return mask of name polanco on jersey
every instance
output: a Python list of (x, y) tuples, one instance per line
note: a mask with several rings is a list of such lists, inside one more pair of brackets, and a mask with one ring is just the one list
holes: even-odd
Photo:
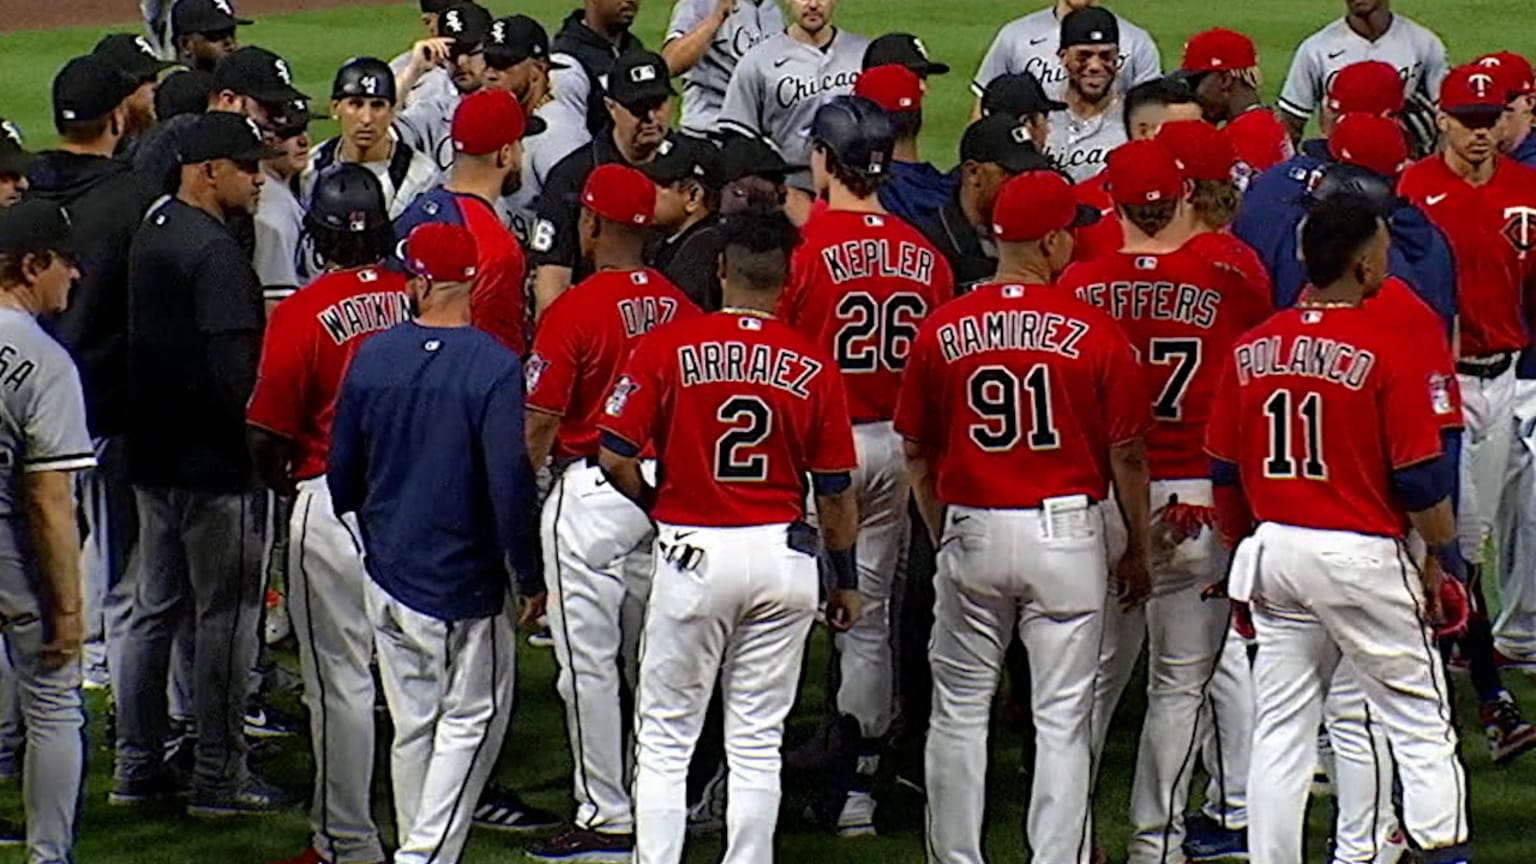
[(1237, 347), (1234, 352), (1236, 369), (1240, 382), (1246, 385), (1255, 378), (1273, 375), (1292, 375), (1326, 380), (1356, 391), (1362, 388), (1377, 359), (1373, 352), (1329, 338), (1297, 336), (1291, 345), (1288, 355), (1282, 356), (1282, 336), (1271, 335)]
[(350, 297), (322, 309), (316, 316), (317, 320), (334, 343), (339, 346), (361, 335), (387, 329), (410, 318), (409, 300), (404, 294), (393, 290)]
[(789, 75), (780, 78), (775, 86), (775, 97), (780, 107), (787, 109), (806, 99), (812, 98), (825, 91), (837, 88), (853, 86), (860, 74), (859, 70), (845, 70), (839, 72), (813, 76)]
[(731, 340), (722, 342), (706, 342), (696, 345), (684, 345), (677, 348), (681, 384), (684, 388), (720, 382), (734, 382), (764, 385), (787, 392), (801, 399), (810, 399), (809, 384), (824, 367), (824, 363), (790, 349)]
[(873, 278), (900, 278), (925, 284), (931, 282), (936, 259), (933, 251), (906, 240), (894, 245), (886, 239), (854, 239), (824, 248), (821, 252), (822, 259), (833, 282), (839, 284), (854, 280)]

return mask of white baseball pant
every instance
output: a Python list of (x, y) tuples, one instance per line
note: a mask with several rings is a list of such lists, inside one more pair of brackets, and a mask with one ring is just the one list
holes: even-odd
[(1228, 829), (1244, 829), (1248, 823), (1247, 798), (1249, 761), (1255, 710), (1251, 663), (1248, 653), (1248, 642), (1230, 626), (1207, 693), (1211, 722), (1203, 747), (1202, 761), (1209, 776), (1203, 813)]
[(1127, 548), (1128, 534), (1123, 515), (1112, 493), (1104, 505), (1104, 543), (1109, 574), (1103, 604), (1103, 634), (1099, 644), (1098, 672), (1093, 681), (1093, 711), (1092, 724), (1093, 782), (1096, 786), (1099, 765), (1109, 727), (1122, 694), (1131, 677), (1146, 635), (1145, 605), (1126, 611), (1119, 600), (1119, 583), (1114, 574)]
[[(586, 830), (628, 834), (633, 831), (633, 814), (627, 779), (620, 688), (620, 667), (631, 688), (637, 681), (637, 650), (651, 578), (652, 527), (647, 515), (609, 484), (598, 467), (582, 460), (560, 472), (543, 507), (541, 536), (548, 577), (548, 620), (559, 668), (556, 687), (564, 703), (574, 768), (575, 825)], [(648, 479), (654, 481), (654, 461), (641, 464)]]
[(394, 728), (391, 763), (398, 842), (393, 864), (453, 864), (460, 859), (469, 831), (474, 807), (494, 767), (511, 716), (514, 686), (514, 633), (511, 598), (503, 613), (487, 618), (448, 622), (426, 616), (397, 601), (370, 579), (367, 586), (366, 607), (374, 629), (382, 681)]
[(1503, 487), (1503, 508), (1500, 512), (1498, 580), (1501, 610), (1493, 626), (1496, 648), (1506, 656), (1523, 659), (1536, 659), (1536, 380), (1517, 379), (1514, 386), (1512, 442)]
[(1323, 715), (1324, 698), (1341, 658), (1347, 658), (1373, 711), (1385, 729), (1402, 778), (1405, 831), (1422, 849), (1435, 850), (1467, 842), (1466, 779), (1456, 754), (1457, 738), (1451, 723), (1444, 670), (1423, 615), (1423, 593), (1416, 570), (1402, 544), (1390, 538), (1265, 523), (1238, 550), (1230, 582), (1234, 598), (1251, 599), (1258, 642), (1254, 671), (1257, 705), (1251, 773), (1265, 780), (1250, 787), (1249, 852), (1254, 864), (1299, 864), (1302, 860), (1304, 813), (1316, 757), (1315, 731)]
[[(1463, 555), (1470, 564), (1481, 564), (1484, 559), (1484, 550), (1498, 521), (1506, 474), (1509, 467), (1514, 427), (1511, 419), (1515, 410), (1515, 373), (1512, 367), (1494, 379), (1461, 374), (1458, 378), (1463, 402), (1464, 428), (1460, 469), (1459, 534)], [(1505, 586), (1501, 579), (1501, 593)]]
[(290, 614), (298, 646), (316, 773), (311, 811), (312, 845), (330, 864), (371, 864), (384, 858), (378, 831), (372, 817), (371, 800), (375, 736), (375, 687), (370, 665), (374, 651), (374, 630), (367, 611), (367, 576), (354, 514), (337, 517), (324, 476), (300, 481), (290, 518), (290, 540), (287, 548)]
[(1380, 719), (1367, 700), (1358, 675), (1348, 657), (1342, 657), (1330, 682), (1323, 709), (1334, 759), (1330, 771), (1338, 806), (1333, 857), (1334, 864), (1375, 864), (1389, 838), (1401, 835), (1393, 800), (1394, 763)]
[[(681, 860), (686, 830), (686, 783), (688, 767), (718, 675), (722, 690), (728, 775), (724, 864), (768, 864), (774, 859), (773, 843), (780, 803), (780, 764), (784, 722), (794, 702), (806, 640), (818, 603), (819, 583), (815, 558), (787, 547), (787, 524), (734, 528), (659, 525), (652, 597), (647, 611), (640, 661), (638, 752), (635, 787), (636, 864), (675, 864)], [(660, 550), (682, 542), (702, 550), (702, 560), (687, 571), (665, 560)]]
[(857, 501), (859, 520), (856, 551), (862, 614), (852, 628), (835, 639), (840, 656), (840, 679), (837, 701), (838, 710), (859, 720), (865, 739), (880, 738), (889, 730), (893, 707), (893, 655), (891, 647), (892, 593), (898, 565), (909, 539), (907, 509), (909, 494), (902, 440), (889, 422), (859, 424), (853, 428), (858, 464), (852, 479)]
[(1091, 853), (1091, 721), (1107, 571), (1103, 514), (1098, 505), (1088, 505), (1076, 526), (1048, 528), (1043, 510), (990, 510), (950, 506), (937, 558), (935, 623), (929, 649), (933, 681), (933, 707), (925, 757), (928, 804), (928, 860), (937, 864), (981, 864), (989, 718), (1005, 651), (1016, 629), (1029, 655), (1036, 736), (1034, 781), (1026, 824), (1027, 839), (1037, 862), (1086, 864)]

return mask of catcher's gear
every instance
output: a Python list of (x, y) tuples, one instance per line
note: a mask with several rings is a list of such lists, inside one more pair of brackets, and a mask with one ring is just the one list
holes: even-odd
[(1437, 109), (1433, 101), (1423, 94), (1416, 92), (1406, 100), (1399, 118), (1407, 135), (1410, 152), (1415, 160), (1439, 152), (1440, 132), (1437, 121)]
[(333, 82), (331, 99), (342, 99), (353, 97), (381, 98), (393, 103), (398, 102), (394, 75), (388, 64), (381, 60), (369, 57), (355, 57), (345, 62), (338, 70)]

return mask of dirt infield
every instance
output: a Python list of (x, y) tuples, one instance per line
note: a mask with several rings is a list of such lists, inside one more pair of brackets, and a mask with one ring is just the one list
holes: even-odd
[[(47, 29), (69, 26), (95, 26), (139, 23), (140, 15), (137, 0), (13, 0), (4, 0), (5, 14), (0, 19), (0, 33)], [(382, 5), (385, 0), (370, 2), (366, 0), (237, 0), (236, 7), (240, 15), (257, 19), (262, 15), (348, 6)]]

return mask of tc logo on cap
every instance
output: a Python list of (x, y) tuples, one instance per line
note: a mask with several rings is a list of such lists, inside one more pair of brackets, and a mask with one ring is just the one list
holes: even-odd
[(0, 120), (0, 135), (10, 140), (19, 148), (23, 145), (22, 137), (19, 129), (15, 124), (8, 120)]
[(452, 32), (458, 33), (463, 31), (464, 26), (459, 9), (452, 9), (447, 11), (444, 17), (447, 29)]
[(288, 66), (285, 60), (281, 58), (277, 58), (274, 62), (274, 71), (284, 84), (291, 85), (292, 81), (291, 71)]
[(657, 80), (657, 69), (653, 66), (648, 64), (646, 65), (638, 66), (630, 70), (629, 77), (632, 83), (640, 84)]
[(1490, 75), (1482, 73), (1477, 73), (1468, 77), (1468, 84), (1475, 90), (1478, 97), (1483, 98), (1488, 96), (1495, 83), (1495, 79)]

